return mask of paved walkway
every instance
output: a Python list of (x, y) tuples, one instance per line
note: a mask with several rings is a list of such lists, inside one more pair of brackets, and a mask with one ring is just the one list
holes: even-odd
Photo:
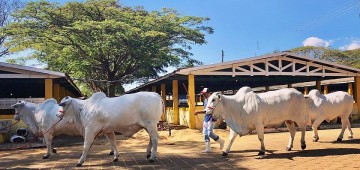
[[(109, 145), (107, 141), (103, 139), (98, 140), (93, 146), (87, 160), (80, 169), (274, 169), (360, 169), (360, 128), (353, 128), (354, 136), (354, 140), (347, 140), (347, 131), (345, 131), (345, 137), (343, 142), (334, 142), (340, 132), (340, 129), (322, 130), (319, 131), (320, 140), (316, 143), (312, 142), (312, 131), (307, 131), (306, 135), (307, 147), (305, 151), (301, 151), (300, 146), (300, 132), (296, 134), (293, 151), (287, 152), (285, 149), (289, 136), (288, 132), (265, 134), (265, 145), (268, 150), (265, 157), (259, 158), (257, 155), (260, 144), (256, 135), (249, 135), (236, 139), (228, 157), (224, 158), (220, 156), (219, 145), (212, 141), (212, 153), (208, 154), (200, 153), (204, 146), (203, 141), (203, 137), (200, 131), (187, 129), (183, 130), (174, 130), (172, 137), (167, 137), (167, 132), (160, 132), (159, 152), (157, 160), (153, 163), (148, 163), (145, 158), (146, 154), (145, 151), (148, 141), (148, 137), (145, 131), (137, 133), (134, 137), (125, 140), (119, 134), (117, 144), (120, 153), (120, 158), (118, 162), (111, 162), (112, 156), (108, 155), (109, 149)], [(28, 149), (24, 150), (0, 151), (0, 169), (11, 168), (52, 169), (65, 169), (74, 168), (82, 152), (82, 146), (77, 143), (73, 145), (57, 147), (58, 153), (53, 155), (47, 160), (42, 160), (42, 155), (46, 152), (45, 148)], [(228, 131), (215, 129), (215, 132), (225, 139), (227, 144)]]

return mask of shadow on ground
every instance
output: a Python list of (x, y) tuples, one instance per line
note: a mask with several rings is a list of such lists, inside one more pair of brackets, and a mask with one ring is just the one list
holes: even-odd
[(286, 159), (293, 160), (294, 157), (319, 157), (330, 156), (343, 155), (356, 154), (360, 154), (360, 149), (350, 148), (329, 148), (325, 149), (318, 149), (301, 151), (297, 152), (281, 153), (270, 154), (263, 157), (262, 159)]

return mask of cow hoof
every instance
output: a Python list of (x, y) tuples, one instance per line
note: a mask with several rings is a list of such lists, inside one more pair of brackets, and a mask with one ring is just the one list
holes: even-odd
[(56, 149), (52, 149), (52, 150), (53, 153), (57, 153), (57, 150)]
[(148, 159), (149, 163), (153, 163), (154, 161), (154, 159), (149, 159), (149, 161)]
[(337, 138), (337, 141), (340, 142), (342, 141), (342, 138)]
[(116, 158), (112, 161), (114, 162), (118, 162), (118, 158)]
[(227, 152), (223, 152), (222, 155), (222, 156), (226, 157), (224, 156), (228, 156), (228, 153)]
[(263, 151), (259, 151), (258, 156), (260, 156), (265, 155), (265, 152)]
[(306, 149), (306, 144), (302, 145), (301, 144), (301, 149), (304, 150)]
[(48, 159), (49, 157), (49, 155), (45, 155), (44, 154), (43, 159)]
[(81, 167), (83, 165), (79, 163), (75, 165), (77, 166), (75, 167)]
[(319, 139), (320, 138), (315, 138), (314, 137), (313, 142), (317, 142)]
[(291, 147), (286, 147), (286, 151), (291, 151), (292, 150)]
[(349, 136), (348, 139), (353, 139), (353, 136)]
[(112, 151), (110, 151), (109, 155), (114, 155), (114, 152)]

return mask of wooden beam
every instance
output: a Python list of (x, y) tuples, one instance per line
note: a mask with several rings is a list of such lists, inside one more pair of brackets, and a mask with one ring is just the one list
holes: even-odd
[(179, 103), (178, 86), (178, 80), (173, 80), (172, 83), (172, 94), (173, 104), (174, 124), (179, 125)]
[(321, 93), (322, 92), (321, 87), (321, 81), (316, 81), (316, 89)]
[(348, 95), (349, 93), (352, 97), (353, 95), (353, 83), (348, 83)]
[[(165, 106), (166, 103), (166, 87), (164, 83), (162, 83), (161, 86), (161, 96)], [(161, 117), (163, 122), (166, 121), (166, 110), (165, 108), (163, 115), (162, 113), (162, 117)]]
[(189, 114), (189, 128), (194, 129), (196, 128), (196, 124), (195, 117), (194, 112), (195, 114), (195, 80), (194, 75), (190, 74), (191, 75), (188, 75), (188, 96)]
[(45, 79), (45, 90), (44, 88), (45, 92), (45, 99), (48, 99), (53, 97), (53, 80), (51, 79)]
[(58, 104), (59, 103), (61, 99), (60, 100), (59, 91), (59, 84), (53, 84), (53, 97), (56, 101), (57, 99)]

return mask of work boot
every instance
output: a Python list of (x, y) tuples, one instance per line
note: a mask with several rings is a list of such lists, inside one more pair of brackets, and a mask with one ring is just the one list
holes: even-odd
[(225, 141), (223, 139), (219, 138), (216, 142), (220, 144), (220, 150), (222, 150), (224, 146)]
[(210, 142), (205, 142), (205, 150), (201, 151), (204, 153), (206, 153), (211, 152), (211, 149)]

